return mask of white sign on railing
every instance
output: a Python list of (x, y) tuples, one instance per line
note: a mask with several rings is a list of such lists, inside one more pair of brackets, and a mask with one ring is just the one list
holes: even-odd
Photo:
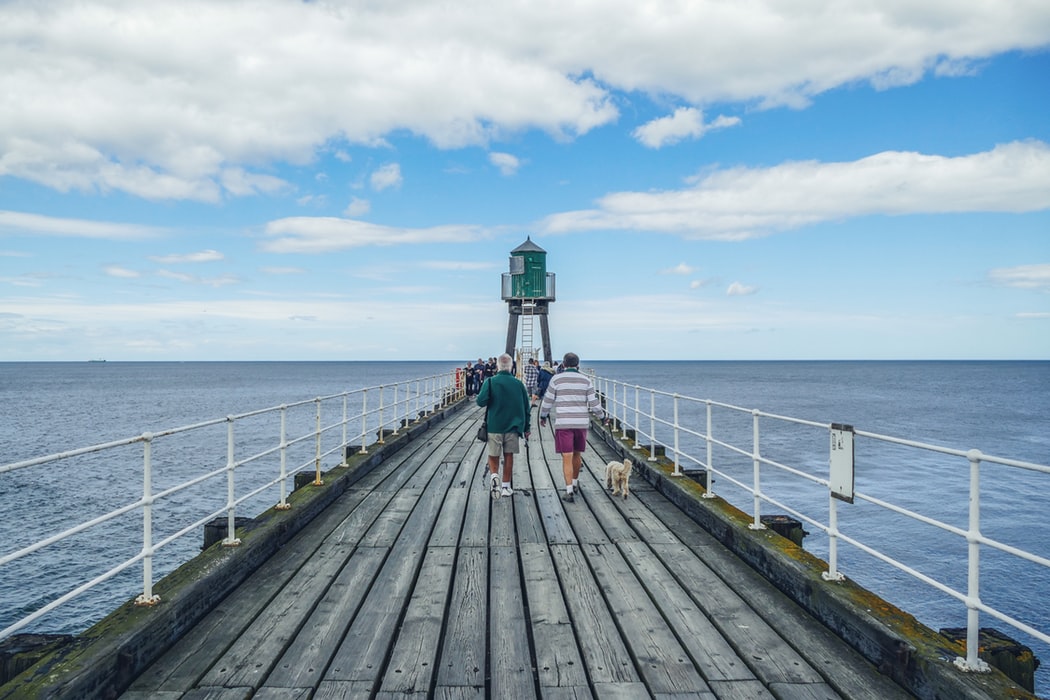
[(854, 458), (854, 429), (851, 425), (832, 423), (830, 431), (830, 475), (829, 480), (830, 496), (852, 504), (854, 500), (854, 485), (855, 481)]

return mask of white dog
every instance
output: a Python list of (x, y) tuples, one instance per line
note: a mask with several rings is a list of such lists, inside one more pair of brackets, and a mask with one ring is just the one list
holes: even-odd
[(606, 469), (606, 480), (607, 488), (612, 490), (613, 495), (622, 495), (624, 499), (629, 495), (629, 481), (631, 474), (633, 465), (631, 459), (626, 459), (622, 462), (612, 461), (608, 462)]

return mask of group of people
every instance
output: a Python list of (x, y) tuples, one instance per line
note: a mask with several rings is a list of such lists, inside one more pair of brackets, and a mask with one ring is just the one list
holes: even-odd
[[(591, 380), (579, 371), (579, 356), (572, 352), (566, 353), (557, 371), (547, 363), (541, 368), (536, 360), (530, 358), (528, 366), (523, 369), (524, 382), (515, 376), (513, 359), (508, 353), (496, 358), (496, 372), (482, 381), (475, 398), (477, 405), (485, 407), (488, 432), (487, 450), (490, 486), (494, 496), (509, 496), (513, 493), (511, 482), (514, 455), (520, 451), (520, 441), (531, 434), (531, 410), (538, 401), (538, 421), (541, 428), (546, 426), (547, 420), (553, 415), (556, 452), (561, 455), (565, 485), (565, 500), (572, 503), (579, 488), (579, 477), (589, 424), (589, 413), (604, 418), (604, 411)], [(499, 474), (499, 464), (502, 456), (504, 469)]]

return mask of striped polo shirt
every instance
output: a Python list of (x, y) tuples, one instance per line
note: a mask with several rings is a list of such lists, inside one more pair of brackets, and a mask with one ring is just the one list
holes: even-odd
[(587, 429), (589, 425), (588, 411), (600, 417), (605, 414), (589, 378), (582, 374), (575, 368), (569, 368), (551, 378), (543, 399), (539, 413), (540, 418), (546, 418), (553, 410), (555, 417), (555, 429)]

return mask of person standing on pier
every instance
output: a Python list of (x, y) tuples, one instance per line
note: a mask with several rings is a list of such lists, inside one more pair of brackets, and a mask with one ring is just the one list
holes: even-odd
[[(531, 400), (523, 383), (512, 374), (513, 358), (505, 353), (497, 359), (497, 373), (484, 381), (475, 400), (478, 406), (487, 407), (488, 442), (487, 446), (490, 486), (494, 497), (509, 496), (513, 493), (511, 486), (513, 455), (520, 451), (519, 437), (529, 437), (531, 425)], [(502, 483), (500, 482), (499, 463), (502, 454), (503, 460)]]
[(572, 502), (579, 487), (578, 479), (582, 463), (582, 453), (585, 449), (589, 422), (588, 412), (604, 418), (604, 411), (590, 379), (579, 372), (579, 357), (571, 352), (565, 354), (562, 365), (564, 370), (552, 377), (544, 393), (539, 412), (540, 427), (544, 427), (548, 416), (554, 410), (555, 451), (562, 455), (563, 473), (566, 485), (565, 501)]
[(531, 400), (537, 399), (537, 389), (539, 370), (538, 361), (534, 358), (529, 358), (527, 363), (523, 370), (523, 380)]

